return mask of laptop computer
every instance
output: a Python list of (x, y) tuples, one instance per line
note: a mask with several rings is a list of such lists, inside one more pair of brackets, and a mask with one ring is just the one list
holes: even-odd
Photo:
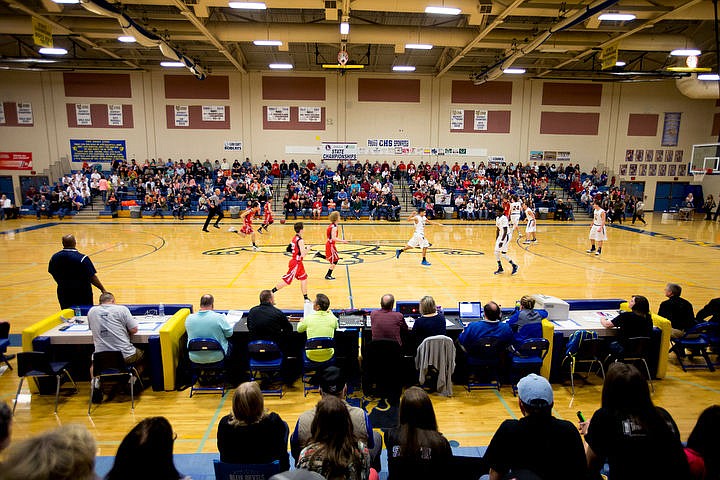
[(469, 322), (476, 321), (483, 318), (481, 303), (482, 302), (478, 301), (476, 302), (459, 302), (458, 306), (459, 316), (460, 320), (465, 324)]

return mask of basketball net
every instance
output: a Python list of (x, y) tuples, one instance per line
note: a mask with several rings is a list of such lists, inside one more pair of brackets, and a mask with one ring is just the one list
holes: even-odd
[(692, 183), (695, 184), (702, 184), (703, 181), (705, 177), (706, 173), (705, 171), (690, 171), (691, 175), (692, 173), (693, 179)]

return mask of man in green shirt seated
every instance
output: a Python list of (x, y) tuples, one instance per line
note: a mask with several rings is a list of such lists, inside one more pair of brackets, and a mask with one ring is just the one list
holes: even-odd
[[(338, 326), (338, 318), (329, 310), (330, 304), (329, 298), (324, 294), (320, 293), (316, 295), (313, 307), (314, 311), (311, 315), (304, 317), (302, 321), (298, 324), (297, 331), (301, 333), (306, 332), (308, 340), (319, 337), (325, 337), (334, 338), (334, 333)], [(325, 362), (331, 359), (335, 353), (333, 348), (307, 351), (307, 357), (314, 362)]]

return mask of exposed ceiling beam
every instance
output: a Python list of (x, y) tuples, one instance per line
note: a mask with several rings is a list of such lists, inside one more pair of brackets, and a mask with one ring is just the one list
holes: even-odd
[(180, 10), (181, 14), (187, 18), (203, 35), (206, 39), (216, 47), (220, 53), (224, 55), (240, 72), (247, 73), (245, 66), (237, 59), (233, 55), (205, 26), (186, 5), (185, 3), (179, 0), (173, 0), (174, 5)]
[(505, 8), (502, 13), (495, 18), (491, 24), (487, 26), (452, 59), (437, 73), (436, 78), (440, 77), (446, 73), (471, 50), (493, 30), (497, 26), (503, 23), (504, 19), (508, 16), (526, 0), (515, 0), (512, 4)]
[(127, 60), (116, 54), (100, 46), (83, 35), (75, 32), (41, 14), (14, 0), (5, 0), (10, 7), (38, 19), (48, 23), (53, 27), (53, 34), (57, 30), (58, 33), (65, 35), (72, 35), (75, 41), (81, 42), (95, 50), (103, 53), (114, 59), (120, 60), (127, 65), (137, 69), (142, 68), (134, 62)]
[[(658, 16), (629, 31), (616, 36), (596, 46), (586, 50), (567, 60), (553, 67), (553, 69), (557, 69), (562, 68), (572, 63), (580, 60), (596, 52), (598, 48), (603, 48), (627, 38), (635, 34), (653, 26), (657, 23), (669, 18), (681, 11), (692, 7), (704, 1), (702, 0), (692, 0), (677, 7), (671, 11)], [(545, 76), (554, 70), (546, 70), (536, 75), (539, 77)]]
[(63, 10), (62, 5), (61, 5), (50, 0), (42, 0), (42, 4), (45, 9), (50, 13), (61, 13)]

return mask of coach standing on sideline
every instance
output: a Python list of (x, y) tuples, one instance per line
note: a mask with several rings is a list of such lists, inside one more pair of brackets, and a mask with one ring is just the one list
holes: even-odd
[(95, 267), (89, 257), (77, 251), (75, 237), (71, 234), (62, 237), (63, 250), (56, 253), (51, 257), (48, 267), (48, 271), (57, 283), (57, 297), (62, 309), (70, 308), (79, 305), (93, 305), (92, 284), (103, 293), (107, 292), (97, 276)]
[(207, 228), (212, 218), (216, 215), (219, 216), (214, 224), (214, 228), (220, 228), (219, 223), (224, 217), (221, 203), (225, 199), (220, 197), (221, 192), (220, 189), (215, 188), (213, 195), (208, 198), (208, 215), (205, 221), (202, 231), (208, 232)]

